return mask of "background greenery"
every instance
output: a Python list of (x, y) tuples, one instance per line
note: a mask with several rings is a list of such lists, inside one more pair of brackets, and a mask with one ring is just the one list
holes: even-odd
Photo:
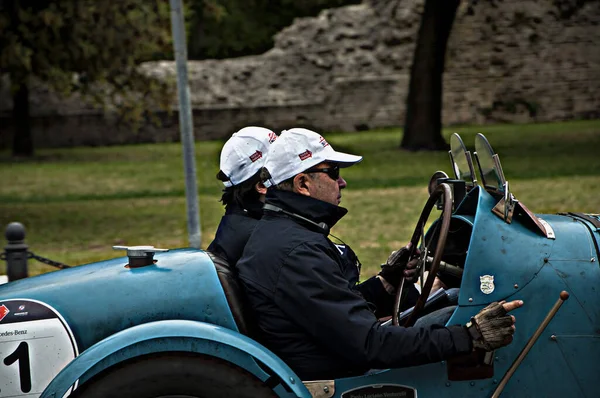
[[(146, 244), (169, 248), (187, 246), (184, 179), (180, 144), (148, 144), (97, 148), (40, 149), (33, 159), (17, 161), (7, 152), (0, 152), (0, 224), (2, 230), (9, 221), (23, 222), (27, 229), (26, 241), (36, 254), (73, 265), (121, 256), (121, 252), (112, 251), (111, 246), (117, 244), (135, 245)], [(364, 155), (363, 163), (342, 172), (349, 185), (343, 193), (342, 205), (351, 210), (332, 232), (354, 248), (365, 267), (365, 276), (372, 274), (391, 251), (407, 243), (427, 196), (426, 185), (432, 173), (437, 170), (451, 171), (447, 152), (407, 152), (396, 149), (402, 133), (398, 128), (354, 133), (329, 133), (325, 136), (335, 149)], [(537, 213), (554, 213), (562, 211), (599, 212), (600, 174), (600, 121), (577, 121), (564, 123), (470, 127), (454, 127), (443, 132), (446, 139), (453, 132), (459, 132), (468, 148), (472, 150), (476, 132), (483, 132), (501, 158), (505, 174), (516, 197)], [(203, 248), (211, 241), (223, 211), (219, 202), (221, 186), (215, 177), (222, 140), (196, 143), (196, 155), (200, 201)], [(33, 261), (29, 265), (32, 274), (54, 270)], [(0, 264), (0, 273), (4, 272), (4, 264)]]
[[(145, 121), (159, 122), (154, 112), (158, 109), (167, 110), (172, 96), (170, 82), (147, 73), (138, 67), (144, 60), (173, 59), (171, 26), (169, 2), (161, 0), (115, 0), (109, 1), (81, 0), (24, 0), (0, 1), (0, 90), (8, 88), (12, 99), (12, 138), (9, 142), (14, 156), (31, 157), (35, 151), (31, 128), (30, 89), (40, 84), (63, 96), (79, 93), (85, 102), (116, 112), (120, 120), (137, 130)], [(263, 53), (273, 46), (273, 35), (299, 17), (316, 15), (321, 9), (359, 2), (361, 0), (305, 0), (301, 2), (290, 0), (186, 0), (184, 7), (189, 59), (224, 58)]]
[(295, 18), (314, 16), (324, 9), (359, 3), (362, 0), (305, 0), (301, 1), (291, 0), (186, 0), (188, 27), (188, 55), (189, 59), (228, 58), (254, 54), (260, 54), (273, 47), (273, 36), (283, 28), (291, 24)]

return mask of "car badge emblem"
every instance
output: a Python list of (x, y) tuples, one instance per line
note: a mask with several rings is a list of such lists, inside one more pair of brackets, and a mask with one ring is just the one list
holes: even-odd
[(486, 294), (490, 294), (494, 291), (495, 287), (494, 282), (494, 276), (490, 275), (482, 275), (484, 276), (480, 276), (480, 289), (482, 293)]
[(0, 306), (0, 321), (2, 321), (10, 311), (9, 310), (5, 305), (1, 305), (3, 306)]
[(19, 311), (23, 311), (25, 309), (25, 305), (21, 305), (18, 307)]

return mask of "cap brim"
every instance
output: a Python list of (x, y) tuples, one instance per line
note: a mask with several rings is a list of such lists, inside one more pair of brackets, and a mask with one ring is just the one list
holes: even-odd
[(342, 168), (351, 166), (363, 160), (362, 156), (353, 155), (341, 152), (335, 151), (327, 156), (326, 161), (334, 162)]

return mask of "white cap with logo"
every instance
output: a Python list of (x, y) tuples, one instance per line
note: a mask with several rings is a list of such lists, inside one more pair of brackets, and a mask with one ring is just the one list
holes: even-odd
[(255, 174), (263, 167), (272, 143), (277, 139), (277, 135), (272, 131), (266, 128), (250, 126), (244, 128), (233, 134), (231, 138), (226, 142), (222, 149), (220, 157), (220, 169), (230, 180), (222, 182), (227, 187), (237, 185), (247, 180)]
[(361, 161), (363, 157), (335, 151), (327, 141), (319, 134), (313, 131), (303, 128), (294, 128), (282, 131), (277, 140), (272, 146), (264, 166), (272, 177), (264, 183), (266, 187), (276, 185), (286, 180), (323, 162), (331, 162), (336, 164), (340, 167), (348, 167)]

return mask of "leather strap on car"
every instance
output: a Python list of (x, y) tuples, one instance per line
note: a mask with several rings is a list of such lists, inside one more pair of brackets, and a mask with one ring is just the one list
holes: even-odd
[(579, 218), (583, 219), (589, 222), (597, 228), (600, 228), (600, 219), (591, 216), (587, 214), (581, 213), (569, 212), (568, 214), (573, 216)]

